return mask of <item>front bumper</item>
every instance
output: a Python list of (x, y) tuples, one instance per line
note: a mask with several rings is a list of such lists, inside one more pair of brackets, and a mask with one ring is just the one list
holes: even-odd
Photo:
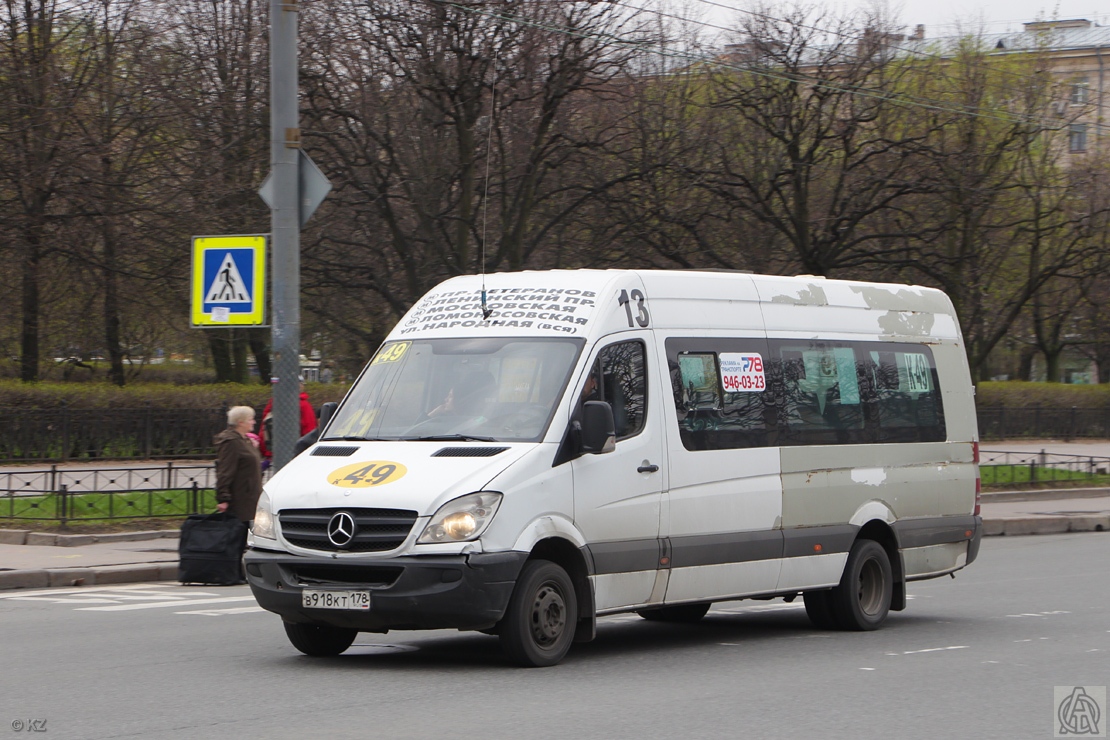
[[(260, 606), (279, 615), (286, 621), (357, 629), (361, 631), (384, 632), (391, 629), (486, 629), (495, 625), (503, 616), (517, 578), (528, 556), (527, 552), (512, 552), (443, 556), (405, 556), (381, 560), (337, 559), (325, 556), (309, 557), (252, 549), (244, 557), (248, 582)], [(305, 588), (316, 590), (365, 590), (370, 592), (370, 609), (366, 611), (303, 608), (301, 594)]]

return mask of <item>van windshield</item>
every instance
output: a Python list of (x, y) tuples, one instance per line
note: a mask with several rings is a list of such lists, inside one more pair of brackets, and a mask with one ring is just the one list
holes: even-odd
[(397, 340), (383, 345), (341, 405), (326, 432), (325, 440), (467, 440), (512, 442), (539, 441), (545, 433), (584, 343), (582, 339), (501, 338)]

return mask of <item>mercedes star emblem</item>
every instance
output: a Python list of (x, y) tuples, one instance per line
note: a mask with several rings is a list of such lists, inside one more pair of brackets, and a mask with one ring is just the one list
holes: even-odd
[(333, 515), (329, 521), (327, 528), (327, 534), (330, 542), (337, 547), (340, 548), (347, 546), (354, 538), (356, 531), (356, 526), (353, 516), (349, 513), (345, 511), (340, 511)]

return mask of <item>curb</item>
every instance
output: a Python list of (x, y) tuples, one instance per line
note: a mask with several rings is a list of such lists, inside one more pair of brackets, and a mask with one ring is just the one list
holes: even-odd
[(141, 541), (168, 538), (179, 538), (180, 530), (164, 530), (95, 534), (82, 534), (70, 535), (38, 532), (26, 530), (0, 529), (0, 544), (9, 544), (35, 546), (52, 546), (71, 547), (102, 543)]
[(1110, 531), (1110, 514), (1077, 514), (1068, 516), (1029, 516), (997, 518), (983, 521), (983, 535), (988, 536), (1005, 536), (1051, 534), (1058, 534), (1072, 532), (1099, 532)]
[(0, 571), (0, 590), (30, 588), (68, 587), (130, 583), (152, 581), (177, 581), (178, 567), (177, 562), (166, 562), (93, 567)]

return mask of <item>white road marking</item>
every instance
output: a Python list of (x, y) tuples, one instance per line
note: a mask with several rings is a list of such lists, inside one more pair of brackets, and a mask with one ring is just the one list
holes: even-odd
[[(36, 596), (62, 596), (66, 595), (100, 593), (106, 591), (136, 593), (145, 592), (153, 594), (160, 593), (166, 595), (161, 589), (181, 589), (181, 586), (173, 585), (166, 585), (162, 586), (145, 583), (144, 584), (91, 586), (68, 589), (42, 589), (30, 591), (20, 590), (10, 594), (0, 594), (0, 599), (18, 599)], [(194, 591), (186, 592), (192, 594), (199, 593)]]
[(79, 608), (78, 611), (124, 611), (168, 607), (176, 607), (206, 604), (251, 601), (255, 600), (253, 594), (248, 596), (215, 598), (184, 601), (177, 600), (148, 603), (125, 604), (110, 606), (103, 606)]
[(943, 650), (962, 650), (971, 647), (967, 645), (951, 645), (946, 648), (927, 648), (923, 650), (908, 650), (904, 652), (888, 652), (887, 656), (915, 656), (922, 652), (939, 652)]
[(85, 604), (100, 603), (115, 604), (120, 602), (116, 599), (91, 597), (87, 598), (59, 598), (37, 597), (18, 597), (10, 599), (14, 601), (24, 601), (39, 602), (61, 604)]
[(873, 671), (877, 669), (870, 667), (869, 667), (861, 667), (860, 670), (867, 671)]
[(60, 604), (117, 604), (124, 602), (163, 600), (169, 599), (183, 602), (199, 596), (217, 596), (214, 592), (195, 591), (186, 594), (161, 591), (115, 588), (106, 588), (93, 592), (67, 591), (61, 596), (48, 592), (38, 592), (34, 595), (5, 596), (8, 600)]
[(1005, 615), (1008, 617), (1018, 618), (1023, 617), (1041, 617), (1064, 614), (1069, 614), (1072, 612), (1066, 611), (1061, 611), (1049, 611), (1038, 613), (1026, 613)]
[(242, 607), (217, 610), (183, 611), (175, 612), (175, 614), (190, 615), (217, 616), (248, 613), (261, 612), (266, 611), (258, 606), (251, 606), (249, 607)]

